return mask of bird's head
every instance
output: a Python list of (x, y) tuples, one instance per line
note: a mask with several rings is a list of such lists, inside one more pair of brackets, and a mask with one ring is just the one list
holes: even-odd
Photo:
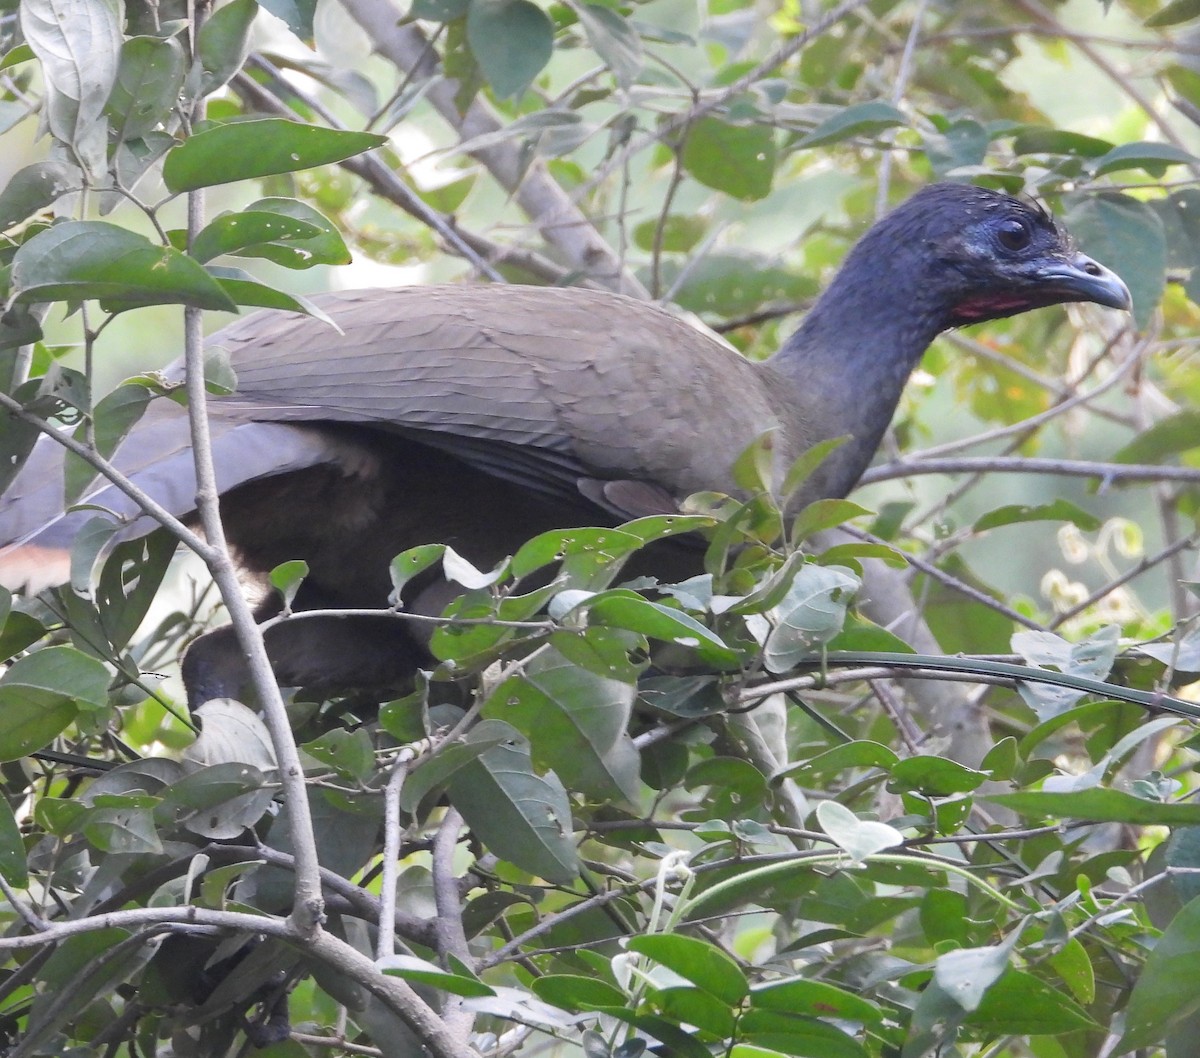
[(1130, 290), (1114, 272), (1078, 251), (1067, 232), (1039, 205), (986, 189), (960, 184), (937, 184), (923, 189), (886, 217), (876, 229), (890, 229), (889, 239), (903, 242), (918, 252), (916, 257), (936, 270), (935, 290), (942, 329), (1017, 314), (1034, 308), (1068, 302), (1091, 302), (1127, 311), (1131, 306)]

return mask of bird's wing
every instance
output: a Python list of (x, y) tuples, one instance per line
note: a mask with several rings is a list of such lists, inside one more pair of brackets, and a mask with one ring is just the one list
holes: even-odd
[[(210, 403), (215, 461), (221, 493), (243, 483), (324, 463), (336, 463), (354, 474), (356, 462), (377, 458), (368, 435), (373, 429), (412, 438), (525, 489), (577, 505), (581, 498), (618, 519), (673, 511), (681, 498), (702, 488), (734, 489), (728, 471), (734, 457), (777, 420), (752, 366), (717, 339), (652, 305), (604, 292), (509, 286), (417, 287), (324, 295), (317, 299), (341, 331), (311, 317), (271, 312), (253, 314), (214, 334), (209, 344), (229, 357), (238, 377), (236, 394)], [(14, 546), (66, 549), (92, 511), (63, 512), (61, 452), (47, 439), (36, 450), (0, 504), (0, 566), (14, 567)], [(117, 452), (114, 464), (153, 499), (178, 517), (194, 511), (195, 482), (186, 416), (178, 404), (156, 400)], [(154, 527), (132, 499), (103, 481), (78, 501), (107, 509), (128, 523), (121, 536), (134, 537)]]
[[(445, 451), (490, 474), (550, 496), (577, 501), (581, 495), (620, 517), (673, 509), (680, 498), (700, 488), (732, 488), (728, 465), (754, 438), (775, 425), (775, 417), (752, 366), (716, 338), (654, 306), (605, 292), (510, 286), (418, 287), (333, 294), (317, 300), (342, 329), (340, 334), (313, 318), (258, 313), (221, 331), (211, 340), (230, 360), (238, 378), (236, 395), (213, 406), (222, 418), (257, 421), (354, 423), (407, 436)], [(613, 486), (620, 482), (639, 482), (639, 488)]]

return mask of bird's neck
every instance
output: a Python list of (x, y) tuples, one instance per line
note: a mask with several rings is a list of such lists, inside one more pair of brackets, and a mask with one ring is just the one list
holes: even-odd
[(907, 379), (930, 343), (943, 328), (945, 315), (917, 273), (906, 273), (898, 261), (893, 267), (881, 269), (858, 267), (850, 260), (788, 341), (767, 363), (787, 391), (783, 397), (801, 413), (793, 421), (803, 424), (803, 435), (791, 440), (791, 449), (803, 449), (828, 438), (846, 436), (850, 439), (826, 461), (799, 498), (802, 503), (823, 496), (841, 496), (850, 490), (871, 460), (889, 424)]

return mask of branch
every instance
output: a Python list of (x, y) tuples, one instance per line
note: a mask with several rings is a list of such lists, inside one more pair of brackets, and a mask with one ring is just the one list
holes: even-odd
[[(504, 261), (526, 270), (550, 283), (560, 284), (568, 281), (571, 273), (534, 252), (505, 246), (460, 228), (453, 217), (439, 212), (429, 206), (375, 154), (371, 153), (342, 160), (338, 165), (366, 182), (375, 194), (397, 206), (441, 237), (445, 249), (467, 260), (479, 273), (496, 282), (504, 282), (504, 277), (493, 268), (493, 263)], [(280, 96), (243, 73), (238, 73), (231, 83), (240, 96), (257, 109), (294, 119), (297, 115)], [(273, 66), (259, 57), (254, 64), (276, 79), (277, 88), (299, 99), (305, 107), (319, 114), (331, 128), (344, 129), (345, 125), (323, 107), (315, 97), (302, 93), (294, 85), (282, 80)]]
[[(462, 921), (463, 907), (453, 869), (453, 863), (464, 818), (452, 806), (447, 808), (434, 839), (431, 868), (434, 893), (437, 910), (436, 926), (438, 955), (441, 963), (448, 970), (453, 967), (448, 957), (453, 956), (469, 966), (472, 960)], [(449, 994), (445, 997), (442, 1013), (443, 1020), (452, 1032), (465, 1040), (469, 1038), (474, 1022), (473, 1014), (464, 1007), (461, 997)]]
[[(643, 299), (649, 296), (640, 282), (625, 270), (618, 256), (537, 158), (530, 162), (515, 143), (503, 143), (471, 149), (468, 153), (486, 167), (538, 229), (544, 239), (575, 269), (608, 287)], [(428, 41), (418, 26), (401, 24), (402, 14), (390, 0), (341, 0), (348, 13), (368, 34), (376, 51), (409, 76), (430, 79), (425, 97), (463, 142), (500, 131), (503, 125), (478, 96), (463, 115), (456, 102), (460, 82), (444, 76), (436, 76)]]
[(26, 409), (17, 401), (6, 393), (0, 392), (0, 408), (19, 420), (36, 428), (85, 462), (127, 496), (147, 515), (157, 522), (206, 562), (212, 557), (212, 548), (204, 539), (115, 468), (113, 464), (101, 456), (95, 451)]
[(663, 142), (669, 142), (678, 133), (683, 131), (698, 118), (723, 106), (732, 99), (746, 92), (817, 38), (867, 4), (870, 0), (844, 0), (838, 6), (813, 22), (808, 28), (779, 47), (745, 74), (730, 84), (704, 94), (685, 111), (665, 120), (655, 128), (654, 132), (629, 141), (624, 148), (607, 159), (589, 181), (590, 186), (596, 184), (621, 167), (635, 154)]
[[(289, 834), (296, 861), (291, 923), (302, 936), (318, 933), (324, 916), (319, 861), (303, 769), (281, 693), (266, 651), (264, 639), (242, 590), (237, 567), (228, 548), (219, 509), (220, 500), (207, 413), (207, 395), (204, 377), (202, 309), (189, 306), (184, 309), (185, 389), (189, 400), (188, 413), (196, 481), (196, 507), (208, 546), (205, 561), (226, 606), (270, 735), (288, 808)], [(204, 224), (205, 194), (201, 188), (187, 194), (187, 235), (189, 250)], [(200, 95), (187, 119), (192, 126), (205, 117), (205, 98)], [(203, 8), (195, 8), (190, 41), (195, 42), (203, 17)]]
[[(959, 673), (970, 680), (978, 676), (1063, 687), (1171, 713), (1200, 721), (1200, 705), (1158, 692), (1147, 692), (1073, 674), (988, 659), (960, 656), (952, 657), (867, 651), (830, 651), (814, 657), (808, 664), (815, 667), (868, 666), (885, 666), (908, 670), (926, 670)], [(739, 702), (748, 704), (779, 692), (786, 692), (810, 686), (805, 676), (753, 686), (739, 693)], [(802, 667), (804, 661), (793, 667)]]
[(69, 937), (106, 929), (133, 929), (173, 923), (213, 927), (278, 938), (317, 958), (362, 986), (378, 998), (407, 1024), (437, 1058), (478, 1058), (476, 1052), (454, 1040), (437, 1015), (405, 981), (381, 973), (374, 962), (347, 943), (318, 927), (315, 932), (300, 932), (291, 920), (246, 913), (183, 906), (137, 908), (58, 923), (39, 933), (0, 938), (0, 952), (24, 950), (62, 941)]
[(972, 457), (932, 459), (903, 459), (868, 469), (859, 480), (860, 485), (921, 474), (996, 473), (1022, 473), (1096, 478), (1101, 479), (1101, 489), (1115, 483), (1144, 481), (1200, 484), (1200, 468), (1157, 465), (1109, 463), (1077, 460), (1013, 457)]

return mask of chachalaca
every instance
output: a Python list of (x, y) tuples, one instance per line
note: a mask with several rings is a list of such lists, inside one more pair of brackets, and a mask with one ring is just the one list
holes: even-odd
[[(730, 467), (755, 439), (771, 431), (777, 477), (807, 448), (827, 438), (850, 436), (793, 500), (793, 506), (848, 492), (872, 457), (913, 368), (939, 331), (1058, 303), (1088, 301), (1127, 310), (1131, 295), (1117, 275), (1075, 250), (1067, 234), (1038, 206), (974, 186), (941, 183), (922, 190), (869, 229), (793, 336), (767, 361), (753, 364), (710, 335), (658, 307), (596, 290), (501, 286), (442, 286), (336, 293), (317, 299), (343, 333), (309, 317), (259, 311), (211, 337), (227, 352), (237, 376), (237, 393), (210, 403), (214, 452), (227, 534), (246, 570), (259, 576), (285, 560), (305, 559), (310, 569), (293, 607), (385, 607), (391, 558), (417, 543), (445, 542), (485, 569), (543, 530), (621, 521), (668, 510), (699, 489), (737, 494)], [(383, 618), (284, 622), (271, 629), (267, 644), (281, 684), (337, 688), (393, 685), (424, 657), (402, 622)], [(65, 580), (65, 555), (79, 526), (95, 512), (62, 512), (61, 447), (44, 438), (0, 505), (0, 575), (7, 582)], [(116, 466), (177, 516), (193, 513), (195, 485), (185, 412), (174, 401), (157, 400), (118, 450)], [(197, 639), (185, 657), (184, 674), (191, 703), (242, 692), (241, 655), (228, 628)], [(128, 521), (126, 539), (155, 527), (116, 487), (100, 486), (86, 499)], [(415, 613), (437, 614), (455, 591), (438, 579), (405, 603)]]

